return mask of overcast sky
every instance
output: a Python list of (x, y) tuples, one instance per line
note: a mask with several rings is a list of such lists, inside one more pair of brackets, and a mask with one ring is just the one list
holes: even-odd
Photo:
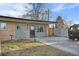
[[(71, 4), (73, 3), (69, 4), (63, 3), (65, 4), (61, 3), (52, 3), (50, 4), (46, 4), (46, 8), (49, 8), (52, 12), (51, 11), (52, 16), (51, 20), (54, 21), (55, 20), (57, 16), (63, 16), (61, 17), (65, 20), (71, 20), (76, 23), (79, 23), (79, 4)], [(7, 16), (5, 15), (16, 17), (20, 17), (20, 15), (21, 15), (26, 12), (23, 11), (25, 10), (24, 7), (25, 4), (21, 3), (3, 3), (5, 4), (1, 3), (0, 4), (0, 15), (4, 15)], [(32, 8), (27, 4), (26, 4), (29, 9)]]

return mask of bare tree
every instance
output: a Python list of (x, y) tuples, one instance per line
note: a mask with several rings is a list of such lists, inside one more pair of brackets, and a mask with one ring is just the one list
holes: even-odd
[(71, 20), (65, 20), (64, 23), (66, 28), (68, 28), (75, 23)]
[(33, 16), (35, 19), (36, 20), (40, 19), (39, 18), (39, 14), (41, 13), (42, 8), (42, 4), (40, 3), (36, 3), (38, 4), (32, 4), (33, 8), (32, 10), (33, 12)]
[(45, 4), (39, 3), (32, 3), (28, 4), (30, 5), (32, 9), (27, 12), (27, 6), (24, 6), (26, 10), (24, 11), (28, 13), (23, 14), (25, 15), (22, 16), (25, 18), (26, 17), (30, 17), (31, 19), (38, 20), (49, 20), (49, 9), (46, 9), (44, 8)]

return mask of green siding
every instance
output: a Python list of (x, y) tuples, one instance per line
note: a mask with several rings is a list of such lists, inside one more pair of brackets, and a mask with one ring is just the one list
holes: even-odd
[[(38, 37), (42, 37), (46, 36), (46, 35), (45, 31), (42, 32), (38, 32), (37, 30), (38, 26), (39, 26), (41, 25), (37, 25), (36, 27), (35, 25), (35, 36)], [(45, 29), (43, 26), (43, 31)]]
[[(25, 37), (24, 29), (24, 25), (22, 23), (18, 23), (16, 27), (16, 38), (19, 39), (24, 39)], [(19, 26), (18, 30), (17, 27), (17, 26)]]
[(38, 37), (44, 37), (45, 36), (45, 32), (35, 32), (35, 36)]

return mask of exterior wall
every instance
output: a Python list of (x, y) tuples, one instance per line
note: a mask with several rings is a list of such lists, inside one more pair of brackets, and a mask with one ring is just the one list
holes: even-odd
[[(0, 39), (2, 39), (3, 41), (3, 39), (7, 40), (11, 39), (11, 36), (9, 35), (13, 35), (12, 39), (17, 39), (16, 35), (18, 35), (19, 34), (20, 36), (21, 33), (16, 34), (18, 33), (16, 33), (17, 31), (17, 24), (21, 23), (23, 28), (24, 33), (25, 35), (24, 34), (25, 38), (29, 38), (30, 36), (30, 28), (32, 25), (37, 26), (38, 25), (43, 26), (44, 32), (36, 32), (35, 30), (36, 37), (43, 37), (48, 36), (49, 29), (48, 31), (49, 25), (48, 24), (50, 23), (47, 23), (43, 22), (45, 23), (37, 22), (31, 22), (33, 21), (27, 22), (20, 22), (16, 21), (18, 22), (14, 21), (9, 21), (10, 20), (17, 20), (15, 19), (8, 19), (3, 18), (1, 19), (0, 17), (1, 22), (3, 20), (6, 24), (7, 22), (7, 29), (3, 30), (0, 30)], [(7, 21), (5, 20), (9, 20)]]
[(8, 40), (6, 39), (11, 39), (11, 36), (9, 35), (13, 35), (13, 39), (15, 39), (15, 35), (16, 27), (16, 22), (6, 22), (7, 24), (7, 29), (3, 30), (0, 30), (0, 39), (3, 39)]
[[(11, 36), (10, 35), (13, 35), (12, 39), (18, 39), (17, 36), (19, 34), (20, 36), (23, 33), (20, 32), (17, 34), (17, 25), (18, 23), (15, 22), (4, 22), (7, 23), (7, 29), (4, 30), (0, 30), (0, 38), (1, 40), (11, 40)], [(23, 30), (24, 31), (24, 34), (25, 34), (23, 37), (21, 36), (20, 39), (24, 37), (24, 40), (25, 38), (29, 38), (30, 37), (30, 34), (29, 33), (30, 33), (30, 27), (29, 27), (29, 24), (26, 23), (21, 23), (21, 24), (24, 24), (22, 26), (24, 30)], [(25, 37), (24, 36), (25, 36)]]
[[(35, 37), (44, 37), (48, 36), (48, 24), (30, 24), (29, 27), (29, 31), (30, 29), (30, 27), (33, 26), (35, 27)], [(37, 32), (36, 27), (38, 27), (39, 26), (43, 26), (44, 32)], [(30, 35), (30, 31), (29, 32), (29, 37)]]
[[(35, 29), (35, 36), (38, 37), (44, 37), (53, 36), (54, 34), (54, 27), (50, 28), (49, 29), (49, 24), (30, 24), (29, 27), (28, 31), (29, 30), (30, 30), (30, 27), (33, 26), (37, 27), (38, 26), (43, 26), (44, 32), (37, 32)], [(29, 37), (30, 35), (30, 31), (29, 32)]]
[(16, 34), (16, 39), (25, 39), (29, 37), (29, 27), (27, 26), (30, 26), (26, 23), (17, 23), (16, 27), (17, 26), (21, 27), (17, 30), (16, 29), (16, 33), (15, 36)]
[[(13, 35), (12, 39), (17, 39), (16, 35), (17, 36), (16, 32), (17, 30), (17, 24), (18, 24), (20, 23), (12, 22), (4, 22), (7, 23), (7, 29), (3, 30), (0, 30), (0, 39), (5, 39), (5, 40), (9, 39), (7, 40), (11, 39), (11, 36), (9, 35)], [(48, 25), (44, 24), (40, 25), (42, 24), (34, 24), (21, 23), (22, 24), (23, 24), (24, 32), (24, 33), (26, 37), (24, 38), (29, 38), (30, 36), (30, 26), (32, 25), (36, 25), (34, 26), (39, 25), (43, 26), (44, 32), (35, 32), (36, 37), (43, 37), (48, 36)], [(17, 33), (20, 35), (22, 33)]]
[(50, 36), (50, 37), (54, 35), (55, 24), (49, 24), (48, 31), (48, 36)]
[[(43, 37), (48, 36), (46, 34), (47, 30), (46, 32), (46, 26), (44, 25), (40, 25), (38, 26), (43, 26), (43, 30), (45, 30), (43, 32), (39, 32), (35, 31), (36, 37)], [(36, 27), (37, 27), (37, 26), (36, 25)]]
[(54, 34), (54, 28), (48, 28), (48, 36), (53, 36)]

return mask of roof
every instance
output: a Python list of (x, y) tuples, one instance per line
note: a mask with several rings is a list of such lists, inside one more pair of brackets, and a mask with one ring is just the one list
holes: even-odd
[(46, 22), (53, 23), (57, 23), (53, 21), (49, 21), (41, 20), (37, 20), (27, 19), (14, 17), (6, 16), (0, 16), (0, 18), (5, 18), (14, 19), (21, 20), (30, 21), (41, 22)]

